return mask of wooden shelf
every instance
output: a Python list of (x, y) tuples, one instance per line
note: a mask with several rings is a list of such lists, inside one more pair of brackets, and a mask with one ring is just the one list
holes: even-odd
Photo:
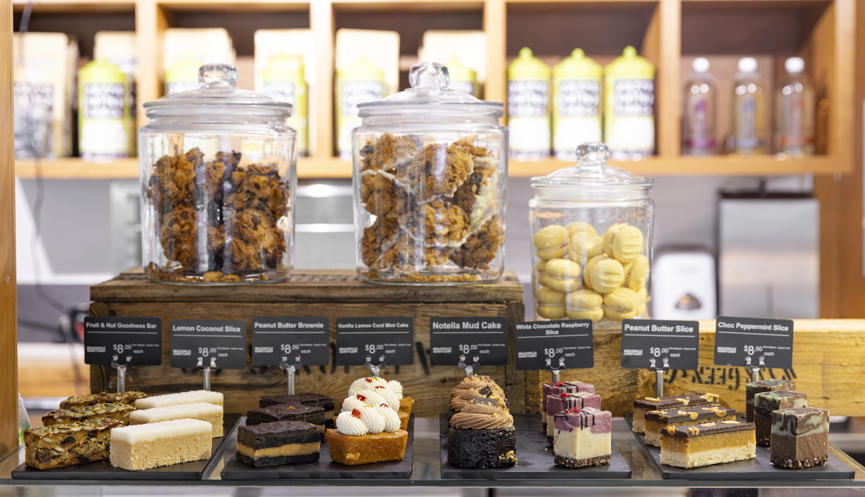
[[(32, 3), (33, 12), (38, 13), (133, 13), (135, 10), (135, 0), (34, 0)], [(12, 0), (14, 12), (19, 12), (23, 10), (28, 3), (28, 0)]]
[[(786, 158), (771, 156), (712, 156), (708, 157), (683, 157), (667, 158), (655, 157), (640, 161), (612, 162), (615, 166), (624, 168), (635, 174), (650, 176), (679, 175), (732, 175), (755, 176), (805, 174), (830, 174), (844, 172), (837, 161), (830, 157)], [(104, 180), (109, 179), (137, 179), (139, 175), (138, 159), (125, 159), (108, 162), (97, 162), (85, 161), (79, 158), (67, 158), (38, 161), (20, 159), (16, 161), (16, 176), (22, 179), (35, 179), (39, 174), (42, 178), (59, 180), (76, 179)], [(351, 163), (337, 158), (300, 158), (297, 167), (297, 176), (301, 179), (350, 179), (352, 175)], [(563, 161), (550, 158), (545, 160), (528, 162), (509, 161), (509, 177), (530, 177), (548, 174), (556, 170), (573, 165), (576, 161)]]
[(268, 11), (280, 10), (281, 11), (303, 11), (309, 8), (309, 0), (157, 0), (157, 5), (170, 11), (228, 11), (245, 12)]

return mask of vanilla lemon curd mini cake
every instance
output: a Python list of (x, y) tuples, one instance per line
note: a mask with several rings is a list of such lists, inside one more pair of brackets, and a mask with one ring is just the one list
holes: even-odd
[(405, 413), (410, 416), (414, 403), (414, 399), (403, 395), (403, 385), (398, 381), (373, 376), (360, 378), (354, 381), (350, 386), (348, 392), (348, 397), (366, 390), (373, 390), (379, 393), (387, 392), (393, 395), (398, 402), (397, 410)]
[(400, 428), (400, 420), (396, 411), (386, 406), (366, 405), (342, 412), (336, 418), (336, 428), (326, 429), (326, 440), (332, 461), (346, 465), (356, 465), (403, 460), (408, 437), (407, 431)]

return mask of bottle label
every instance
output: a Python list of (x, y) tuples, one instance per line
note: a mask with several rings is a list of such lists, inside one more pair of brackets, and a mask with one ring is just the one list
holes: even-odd
[(470, 95), (474, 95), (474, 84), (470, 81), (450, 81), (448, 87), (451, 90), (459, 91)]
[(51, 127), (53, 115), (54, 88), (52, 84), (17, 82), (14, 86), (14, 141), (15, 153), (17, 157), (46, 157), (52, 149), (52, 136)]
[(295, 104), (296, 94), (295, 84), (290, 81), (269, 81), (262, 84), (262, 92), (267, 95), (279, 101), (291, 103), (293, 105)]
[(561, 117), (571, 117), (594, 116), (599, 115), (600, 97), (600, 86), (598, 81), (592, 80), (561, 80), (558, 84), (556, 100), (556, 114)]
[(709, 108), (709, 100), (704, 96), (700, 95), (686, 98), (687, 106), (686, 110), (687, 120), (686, 138), (684, 142), (686, 147), (692, 150), (710, 150), (714, 148), (716, 144), (715, 138), (712, 134), (711, 127), (712, 126)]
[(90, 119), (119, 119), (123, 117), (124, 103), (124, 89), (123, 84), (117, 83), (89, 83), (84, 85), (83, 107), (84, 117)]
[(548, 81), (533, 80), (510, 81), (508, 84), (508, 115), (511, 117), (541, 117), (547, 115), (549, 99), (549, 85)]
[(344, 159), (350, 159), (352, 150), (351, 137), (352, 130), (361, 124), (357, 107), (359, 103), (381, 100), (383, 96), (383, 84), (379, 81), (342, 81), (341, 86), (341, 97), (339, 101), (337, 133), (338, 137), (337, 141), (339, 156)]
[(653, 80), (647, 79), (616, 79), (613, 85), (613, 107), (615, 116), (652, 116), (654, 103), (654, 84)]
[(127, 126), (124, 120), (125, 91), (123, 83), (88, 83), (83, 85), (82, 106), (80, 110), (82, 116), (79, 140), (79, 146), (81, 154), (85, 159), (101, 159), (126, 157), (128, 148)]
[(173, 81), (165, 83), (165, 92), (167, 96), (173, 94), (187, 91), (196, 90), (200, 88), (200, 83), (197, 81)]

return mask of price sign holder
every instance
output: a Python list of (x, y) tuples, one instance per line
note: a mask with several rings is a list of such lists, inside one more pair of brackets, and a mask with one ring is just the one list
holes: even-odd
[(246, 367), (246, 321), (227, 320), (175, 319), (170, 321), (171, 359), (171, 366), (184, 368), (193, 367), (202, 370), (203, 390), (210, 390), (212, 370), (217, 368), (230, 369), (242, 369)]
[(559, 320), (555, 321), (537, 321), (523, 322), (515, 324), (516, 370), (534, 370), (543, 369), (551, 371), (553, 384), (559, 382), (560, 372), (565, 369), (593, 367), (593, 330), (591, 320)]
[(161, 365), (161, 349), (162, 339), (160, 318), (124, 317), (94, 317), (89, 316), (84, 319), (85, 337), (85, 363), (90, 364), (106, 364), (117, 370), (117, 393), (125, 393), (128, 368), (134, 362), (140, 365)]
[(792, 357), (794, 324), (792, 320), (730, 317), (717, 317), (716, 324), (714, 363), (721, 365), (744, 366), (751, 372), (753, 381), (758, 381), (761, 369), (769, 367), (787, 369), (792, 368)]
[(413, 363), (414, 333), (414, 322), (412, 317), (358, 317), (354, 318), (336, 318), (336, 363), (343, 366), (362, 365), (369, 369), (373, 376), (379, 376), (382, 368), (387, 364), (398, 365), (409, 365)]
[(699, 348), (699, 323), (695, 321), (622, 320), (621, 367), (635, 369), (644, 368), (655, 372), (655, 381), (656, 397), (663, 398), (663, 373), (669, 369), (681, 369), (692, 370), (697, 368)]
[(327, 317), (252, 317), (252, 364), (260, 366), (277, 366), (286, 373), (288, 395), (295, 395), (295, 374), (304, 365), (327, 365), (329, 361), (329, 332), (330, 322)]
[(508, 358), (508, 333), (509, 323), (507, 319), (502, 317), (430, 317), (430, 363), (435, 366), (440, 365), (451, 366), (455, 364), (469, 377), (477, 373), (481, 365), (506, 365)]

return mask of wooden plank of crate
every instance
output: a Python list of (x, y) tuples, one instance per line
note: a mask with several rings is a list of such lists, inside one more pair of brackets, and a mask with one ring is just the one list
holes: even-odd
[(14, 201), (15, 197), (14, 144), (12, 97), (12, 5), (11, 1), (6, 1), (0, 8), (0, 101), (5, 102), (0, 108), (0, 176), (0, 456), (10, 453), (18, 444), (17, 401), (17, 344), (16, 299), (15, 226)]

